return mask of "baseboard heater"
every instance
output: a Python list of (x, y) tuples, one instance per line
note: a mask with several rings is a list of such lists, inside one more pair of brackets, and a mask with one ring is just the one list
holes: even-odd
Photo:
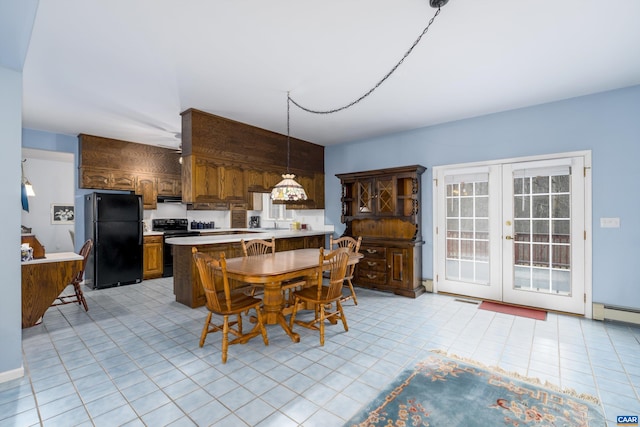
[(640, 310), (632, 308), (609, 305), (598, 303), (593, 303), (593, 320), (612, 320), (636, 324), (640, 325)]

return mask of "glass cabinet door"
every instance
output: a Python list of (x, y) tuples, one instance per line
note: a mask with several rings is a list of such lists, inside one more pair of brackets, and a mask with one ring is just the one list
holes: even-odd
[(395, 213), (394, 194), (394, 182), (393, 178), (377, 179), (376, 182), (376, 208), (378, 214), (387, 214), (391, 215)]
[(358, 214), (368, 214), (372, 213), (373, 209), (372, 202), (374, 195), (372, 191), (372, 183), (370, 180), (358, 181)]

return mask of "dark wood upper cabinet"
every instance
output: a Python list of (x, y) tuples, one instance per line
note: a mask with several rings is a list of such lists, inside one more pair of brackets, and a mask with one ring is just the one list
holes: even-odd
[(156, 209), (157, 195), (174, 196), (180, 196), (182, 190), (181, 181), (181, 175), (180, 154), (173, 150), (155, 146), (83, 134), (78, 135), (80, 159), (79, 164), (79, 180), (81, 188), (133, 191), (142, 195), (145, 209)]
[(287, 136), (194, 109), (189, 109), (182, 113), (182, 147), (184, 159), (182, 173), (182, 200), (188, 203), (198, 203), (235, 202), (240, 200), (251, 201), (251, 192), (269, 192), (275, 184), (282, 179), (281, 175), (288, 170), (296, 175), (308, 194), (310, 201), (289, 207), (308, 208), (324, 208), (324, 147), (316, 144), (290, 137), (289, 166), (287, 162)]
[(289, 165), (287, 158), (287, 136), (193, 109), (182, 112), (182, 154), (165, 148), (84, 134), (78, 136), (80, 145), (79, 178), (81, 188), (105, 189), (133, 191), (143, 195), (144, 208), (155, 209), (157, 196), (181, 196), (184, 203), (204, 209), (228, 209), (231, 204), (243, 203), (252, 204), (254, 192), (268, 192), (282, 179), (281, 175), (287, 172), (294, 173), (307, 192), (309, 200), (295, 205), (288, 204), (289, 208), (324, 209), (324, 147), (316, 144), (290, 137)]

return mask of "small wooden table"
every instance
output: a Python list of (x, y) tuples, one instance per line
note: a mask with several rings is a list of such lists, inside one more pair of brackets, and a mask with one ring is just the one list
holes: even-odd
[[(228, 277), (237, 280), (247, 283), (264, 286), (263, 308), (265, 324), (279, 324), (295, 343), (300, 341), (299, 334), (292, 332), (284, 316), (283, 308), (284, 304), (281, 287), (282, 282), (297, 278), (303, 278), (309, 283), (316, 283), (318, 271), (319, 248), (312, 248), (277, 252), (273, 254), (260, 255), (256, 256), (231, 258), (226, 260)], [(359, 253), (353, 253), (349, 259), (349, 264), (356, 264), (363, 255)]]
[(21, 263), (22, 275), (22, 328), (34, 326), (64, 289), (70, 284), (73, 277), (82, 267), (83, 257), (73, 252), (65, 252), (63, 253), (48, 253), (45, 257)]

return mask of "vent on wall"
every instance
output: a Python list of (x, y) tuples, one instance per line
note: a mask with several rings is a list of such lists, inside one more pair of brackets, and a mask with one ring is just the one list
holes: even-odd
[(608, 305), (606, 305), (599, 303), (593, 303), (593, 320), (611, 320), (625, 322), (627, 323), (640, 324), (640, 310), (631, 308)]

